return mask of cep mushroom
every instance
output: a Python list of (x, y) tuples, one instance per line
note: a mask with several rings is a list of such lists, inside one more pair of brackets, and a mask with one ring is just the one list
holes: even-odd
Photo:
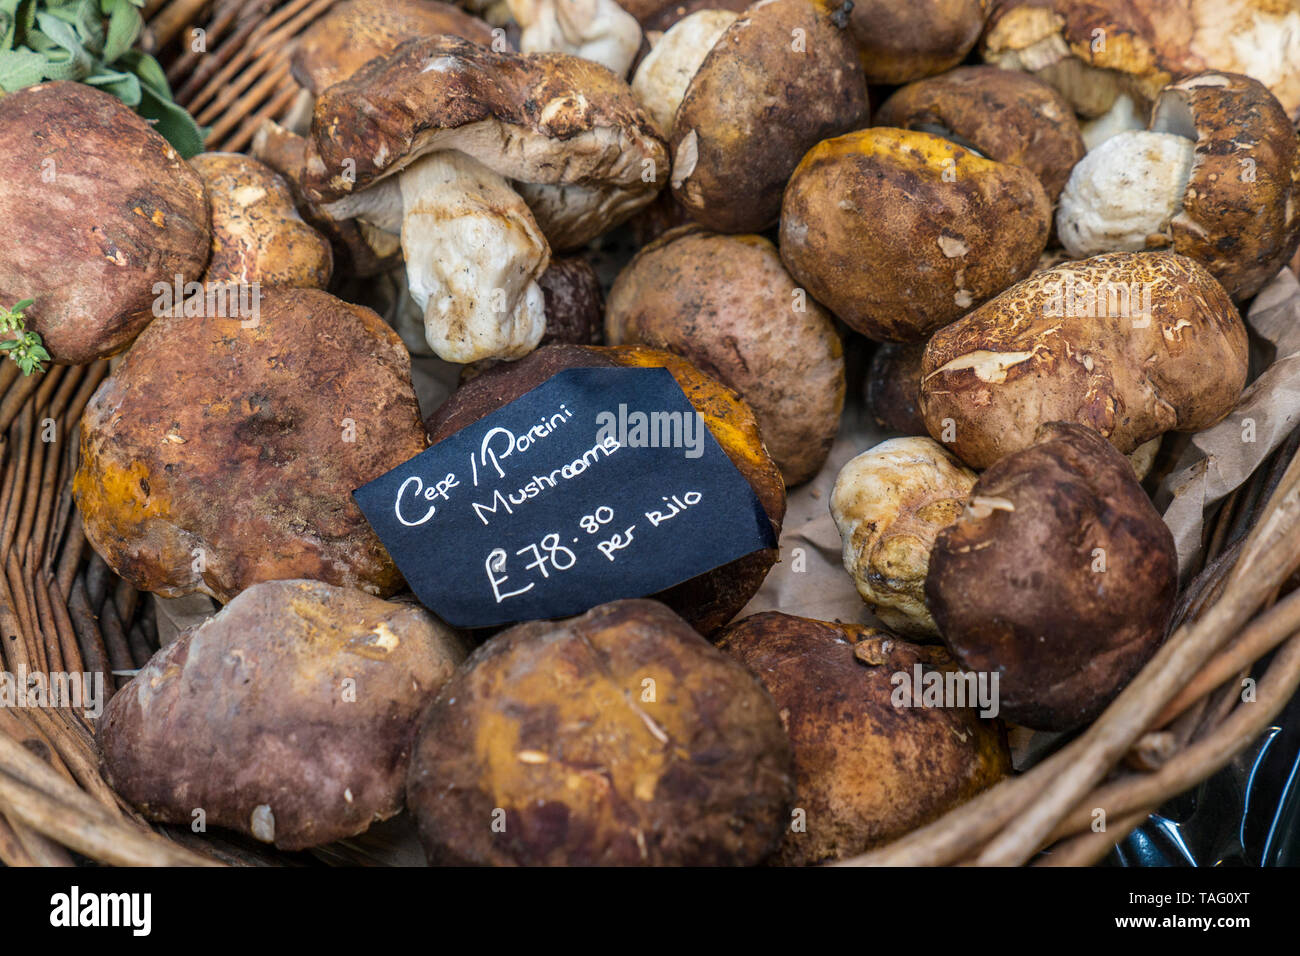
[(794, 172), (785, 191), (780, 222), (780, 254), (792, 276), (849, 326), (877, 341), (918, 342), (1030, 273), (1047, 243), (1052, 205), (1037, 176), (1025, 167), (996, 162), (930, 133), (876, 127), (825, 141), (811, 149)]
[(224, 602), (258, 581), (304, 577), (387, 596), (402, 584), (398, 570), (351, 497), (351, 491), (415, 456), (427, 446), (410, 375), (410, 357), (399, 337), (374, 313), (317, 290), (274, 287), (261, 291), (257, 314), (245, 319), (174, 314), (154, 321), (90, 400), (81, 423), (81, 456), (73, 487), (87, 538), (112, 569), (139, 589), (174, 597), (201, 591)]
[(648, 117), (636, 104), (627, 86), (597, 64), (564, 54), (528, 55), (492, 52), (462, 40), (444, 37), (408, 42), (392, 55), (326, 91), (318, 101), (306, 164), (305, 192), (336, 219), (358, 218), (401, 237), (411, 295), (424, 312), (428, 344), (442, 358), (463, 364), (485, 358), (519, 358), (535, 348), (545, 331), (543, 296), (537, 281), (549, 262), (551, 250), (579, 247), (650, 202), (667, 174), (667, 154)]
[(672, 190), (693, 219), (718, 232), (749, 233), (762, 231), (778, 219), (783, 187), (804, 153), (818, 141), (866, 124), (868, 109), (865, 84), (848, 26), (849, 5), (826, 0), (765, 0), (749, 7), (738, 19), (719, 12), (698, 12), (674, 24), (639, 68), (633, 83), (673, 148)]
[(1291, 120), (1300, 120), (1300, 8), (1286, 0), (1011, 0), (1002, 0), (995, 8), (982, 42), (983, 58), (1001, 67), (1029, 71), (1052, 83), (1087, 118), (1145, 108), (1172, 78), (1209, 70), (1249, 75), (1264, 84), (1278, 97)]
[(778, 710), (755, 676), (736, 659), (717, 650), (671, 610), (651, 600), (625, 600), (602, 605), (577, 618), (520, 624), (498, 635), (476, 650), (430, 705), (416, 737), (406, 796), (430, 863), (458, 865), (755, 865), (780, 841), (793, 791), (790, 748)]
[(867, 80), (871, 84), (897, 85), (940, 73), (960, 64), (974, 46), (984, 27), (991, 0), (854, 0), (850, 21)]
[(298, 850), (353, 836), (402, 811), (412, 735), (425, 706), (465, 657), (461, 636), (416, 605), (392, 603), (355, 591), (304, 579), (264, 582), (246, 590), (214, 616), (161, 649), (109, 703), (98, 731), (106, 778), (118, 794), (154, 821), (191, 824), (200, 809), (208, 825), (233, 828), (285, 850)]
[(1039, 730), (1071, 730), (1098, 716), (1162, 643), (1178, 591), (1178, 568), (1173, 536), (1139, 484), (1128, 461), (1094, 430), (1070, 423), (1046, 423), (1026, 448), (1008, 455), (984, 472), (972, 491), (970, 507), (938, 537), (932, 552), (924, 591), (945, 643), (965, 670), (998, 673), (1002, 715), (1007, 719)]
[(891, 438), (850, 460), (838, 474), (831, 496), (830, 510), (842, 540), (842, 561), (862, 598), (881, 621), (903, 635), (932, 638), (939, 634), (925, 602), (924, 591), (930, 551), (939, 532), (958, 518), (978, 478), (942, 446), (928, 437)]
[(876, 125), (933, 133), (969, 147), (988, 159), (1025, 167), (1038, 176), (1050, 200), (1055, 202), (1086, 149), (1071, 106), (1049, 85), (1029, 75), (985, 66), (959, 67), (941, 75), (914, 82), (896, 91), (877, 111)]
[(211, 208), (212, 230), (212, 250), (203, 280), (204, 284), (279, 285), (323, 289), (330, 281), (332, 258), (330, 243), (303, 220), (296, 208), (288, 184), (267, 166), (245, 155), (230, 153), (202, 153), (189, 161), (204, 182)]
[(753, 410), (767, 448), (789, 487), (814, 478), (825, 461), (838, 428), (845, 397), (845, 371), (842, 345), (831, 315), (799, 289), (784, 268), (774, 245), (759, 236), (723, 236), (689, 225), (673, 231), (640, 250), (619, 275), (611, 291), (606, 317), (606, 338), (611, 345), (644, 345), (683, 354), (699, 368), (737, 390)]
[(521, 29), (520, 50), (525, 53), (562, 52), (603, 64), (618, 77), (626, 77), (643, 39), (639, 23), (614, 0), (508, 0), (509, 11)]
[(35, 299), (26, 313), (29, 329), (39, 334), (54, 363), (85, 364), (121, 351), (156, 317), (157, 283), (169, 288), (199, 280), (209, 255), (209, 211), (202, 180), (168, 142), (120, 100), (88, 85), (54, 81), (0, 96), (0, 146), (8, 166), (0, 188), (0, 305)]
[(1100, 253), (1168, 247), (1201, 263), (1239, 303), (1250, 298), (1290, 260), (1300, 242), (1300, 145), (1286, 113), (1273, 95), (1260, 83), (1245, 76), (1206, 72), (1166, 87), (1157, 99), (1147, 131), (1125, 131), (1105, 141), (1078, 163), (1061, 198), (1056, 229), (1066, 250), (1077, 259)]
[[(955, 664), (941, 648), (920, 648), (883, 631), (768, 612), (750, 616), (725, 629), (717, 643), (755, 672), (774, 699), (790, 738), (794, 761), (796, 826), (788, 826), (772, 862), (789, 867), (834, 861), (862, 853), (932, 821), (997, 782), (1012, 767), (1004, 729), (998, 721), (981, 719), (978, 687), (956, 671)], [(923, 680), (940, 680), (971, 691), (959, 706), (924, 707), (920, 689), (901, 707), (903, 680), (911, 687), (918, 672)], [(984, 706), (992, 703), (986, 679)]]
[(1111, 253), (1037, 273), (958, 321), (936, 332), (927, 345), (922, 366), (921, 407), (929, 432), (973, 468), (981, 469), (1031, 444), (1040, 425), (1053, 421), (1075, 422), (1095, 429), (1125, 455), (1167, 431), (1199, 431), (1222, 419), (1235, 407), (1247, 379), (1248, 333), (1235, 307), (1219, 283), (1195, 261), (1170, 252)]

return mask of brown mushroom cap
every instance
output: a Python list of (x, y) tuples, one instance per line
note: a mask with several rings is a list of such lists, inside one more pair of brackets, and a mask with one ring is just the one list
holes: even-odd
[(81, 460), (73, 487), (88, 539), (113, 569), (138, 588), (174, 597), (200, 590), (224, 602), (261, 580), (307, 577), (385, 595), (399, 588), (401, 576), (349, 493), (424, 450), (426, 441), (410, 377), (410, 356), (398, 336), (373, 312), (313, 289), (264, 289), (255, 327), (241, 327), (241, 320), (172, 315), (151, 323), (116, 371), (94, 394), (82, 419)]
[(950, 670), (955, 666), (940, 649), (922, 648), (878, 630), (769, 612), (750, 616), (728, 627), (718, 638), (719, 647), (733, 654), (757, 674), (776, 702), (793, 749), (796, 786), (794, 805), (805, 812), (806, 832), (787, 831), (773, 861), (791, 867), (841, 859), (869, 850), (933, 820), (983, 790), (1011, 771), (1005, 731), (998, 723), (981, 720), (973, 707), (895, 707), (896, 674), (912, 677), (918, 664), (924, 672)]
[(1129, 462), (1095, 431), (1072, 423), (1045, 424), (1034, 444), (997, 462), (982, 475), (972, 494), (972, 503), (993, 502), (995, 506), (968, 510), (938, 537), (931, 556), (925, 594), (946, 643), (965, 670), (1000, 673), (1001, 712), (1005, 718), (1041, 730), (1070, 730), (1096, 717), (1163, 642), (1177, 592), (1177, 561), (1173, 537), (1137, 481)]
[(595, 269), (586, 258), (574, 257), (553, 259), (538, 281), (545, 299), (546, 331), (539, 345), (558, 343), (590, 345), (603, 345), (605, 303), (600, 281)]
[(877, 348), (868, 367), (866, 386), (866, 402), (875, 420), (882, 428), (910, 436), (929, 435), (919, 408), (921, 373), (924, 345), (919, 343), (903, 345), (886, 342)]
[[(765, 450), (752, 411), (736, 393), (675, 354), (644, 347), (592, 347), (555, 344), (538, 349), (519, 361), (494, 366), (464, 384), (430, 416), (426, 424), (434, 444), (502, 407), (565, 369), (589, 367), (663, 367), (669, 370), (718, 443), (752, 487), (778, 538), (785, 513), (785, 491), (779, 470)], [(777, 548), (752, 553), (655, 595), (707, 635), (725, 625), (750, 601), (779, 556)]]
[(514, 183), (531, 207), (552, 246), (563, 249), (580, 246), (649, 202), (667, 178), (667, 153), (650, 119), (634, 100), (629, 87), (600, 65), (570, 55), (497, 53), (455, 37), (409, 40), (387, 59), (373, 61), (352, 77), (326, 90), (317, 101), (304, 180), (304, 193), (312, 202), (333, 201), (373, 186), (427, 154), (457, 149)]
[(790, 272), (816, 298), (857, 331), (880, 341), (917, 342), (1030, 273), (1047, 241), (1052, 207), (1036, 175), (1023, 168), (986, 159), (937, 136), (900, 129), (872, 128), (819, 143), (803, 158), (786, 188), (781, 215), (780, 254)]
[(868, 82), (874, 84), (901, 84), (943, 72), (959, 64), (974, 46), (984, 27), (991, 0), (904, 0), (855, 0), (851, 15), (852, 30), (860, 51), (861, 61)]
[(1168, 224), (1174, 250), (1203, 264), (1238, 303), (1252, 297), (1289, 261), (1300, 243), (1300, 144), (1288, 116), (1274, 96), (1260, 83), (1246, 76), (1223, 73), (1203, 73), (1175, 83), (1161, 92), (1152, 117), (1151, 129), (1196, 138), (1195, 156), (1180, 212)]
[(203, 281), (207, 283), (231, 283), (323, 288), (328, 284), (332, 267), (331, 247), (327, 239), (307, 224), (297, 212), (288, 184), (269, 167), (249, 157), (233, 153), (204, 153), (190, 160), (206, 188), (212, 212), (212, 251)]
[[(449, 679), (466, 654), (458, 634), (416, 605), (389, 603), (357, 591), (304, 580), (263, 582), (243, 592), (220, 612), (160, 650), (109, 703), (98, 731), (106, 777), (116, 792), (153, 820), (190, 825), (195, 808), (202, 808), (208, 825), (234, 828), (291, 851), (353, 836), (402, 810), (413, 730), (430, 697)], [(348, 680), (355, 682), (355, 700), (346, 696)]]
[(814, 477), (825, 461), (838, 428), (846, 392), (842, 343), (830, 315), (798, 288), (785, 269), (773, 244), (758, 236), (723, 236), (689, 225), (673, 231), (641, 250), (621, 273), (612, 287), (606, 318), (606, 336), (611, 345), (643, 345), (679, 353), (705, 372), (737, 390), (752, 409), (768, 449), (790, 487)]
[(619, 0), (620, 6), (637, 19), (645, 32), (657, 31), (664, 32), (677, 22), (695, 12), (708, 9), (717, 9), (742, 12), (750, 5), (748, 0), (685, 0), (681, 3), (676, 0)]
[[(494, 39), (492, 26), (454, 5), (433, 0), (348, 0), (334, 6), (306, 30), (298, 40), (290, 61), (293, 78), (304, 88), (317, 96), (329, 87), (351, 76), (373, 59), (391, 54), (401, 43), (414, 38), (450, 35), (484, 46), (491, 46)], [(503, 30), (500, 43), (506, 43)]]
[(718, 651), (667, 608), (653, 601), (633, 600), (605, 604), (576, 619), (522, 624), (503, 632), (475, 651), (430, 706), (417, 737), (406, 796), (431, 863), (517, 865), (754, 865), (768, 854), (780, 838), (793, 789), (789, 745), (775, 706), (756, 678), (733, 658)]
[(672, 138), (672, 186), (675, 196), (693, 219), (717, 231), (736, 233), (759, 232), (775, 222), (780, 212), (782, 189), (805, 152), (819, 141), (865, 124), (869, 113), (865, 85), (847, 23), (847, 10), (834, 0), (771, 0), (751, 6), (718, 40), (691, 81), (676, 114)]
[(82, 364), (121, 351), (154, 317), (155, 283), (191, 282), (200, 278), (209, 252), (209, 211), (201, 179), (167, 142), (119, 99), (86, 85), (54, 81), (0, 96), (0, 150), (9, 160), (0, 187), (0, 302), (7, 307), (24, 298), (36, 300), (26, 313), (28, 328), (38, 333), (55, 363)]
[(1038, 427), (1050, 421), (1076, 422), (1093, 428), (1125, 454), (1166, 431), (1198, 431), (1220, 420), (1235, 407), (1247, 379), (1247, 329), (1222, 287), (1196, 262), (1171, 252), (1111, 253), (1037, 273), (933, 336), (926, 348), (922, 370), (921, 407), (930, 433), (971, 466), (979, 470), (1033, 443)]
[(911, 84), (896, 91), (879, 109), (875, 121), (879, 125), (938, 133), (968, 145), (990, 159), (1027, 168), (1038, 176), (1050, 200), (1055, 201), (1086, 148), (1071, 106), (1050, 85), (1028, 74), (986, 66), (961, 67)]

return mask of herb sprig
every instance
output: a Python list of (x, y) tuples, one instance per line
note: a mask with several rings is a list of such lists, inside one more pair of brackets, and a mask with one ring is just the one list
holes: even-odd
[(0, 90), (11, 92), (48, 80), (80, 81), (114, 95), (149, 120), (185, 159), (203, 150), (203, 133), (188, 112), (175, 103), (163, 70), (155, 59), (133, 47), (144, 25), (140, 9), (146, 0), (0, 0)]
[(40, 335), (26, 329), (24, 311), (34, 303), (33, 299), (27, 299), (14, 304), (11, 308), (0, 307), (0, 352), (5, 352), (17, 364), (24, 375), (30, 375), (34, 372), (44, 372), (45, 368), (42, 363), (50, 360), (50, 356), (44, 347)]

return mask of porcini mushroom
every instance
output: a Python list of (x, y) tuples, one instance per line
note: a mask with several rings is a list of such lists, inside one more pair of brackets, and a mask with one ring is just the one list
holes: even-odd
[(508, 0), (509, 10), (521, 29), (520, 50), (525, 53), (563, 52), (602, 64), (617, 76), (625, 78), (641, 44), (642, 36), (639, 23), (614, 0)]
[[(778, 219), (783, 188), (805, 152), (817, 142), (866, 124), (868, 108), (865, 85), (848, 24), (849, 4), (830, 0), (767, 0), (754, 4), (722, 31), (699, 64), (674, 110), (671, 96), (656, 98), (654, 109), (660, 118), (671, 113), (672, 191), (693, 219), (718, 232), (743, 233), (760, 232)], [(723, 18), (702, 19), (687, 29), (699, 39), (683, 43), (681, 69), (685, 69)], [(673, 96), (680, 83), (669, 83)]]
[(896, 91), (880, 108), (875, 119), (876, 125), (930, 132), (976, 150), (982, 156), (1000, 162), (1023, 166), (1038, 176), (1050, 200), (1055, 202), (1075, 165), (1086, 151), (1072, 108), (1052, 87), (1030, 75), (986, 66), (970, 66), (914, 82)]
[(212, 225), (212, 252), (202, 281), (206, 284), (252, 284), (323, 288), (329, 283), (332, 265), (331, 244), (304, 221), (297, 211), (288, 184), (271, 169), (250, 157), (232, 153), (202, 153), (189, 161), (204, 183), (211, 207)]
[(998, 673), (1002, 716), (1009, 720), (1040, 730), (1071, 730), (1098, 715), (1162, 643), (1177, 593), (1178, 575), (1173, 536), (1138, 483), (1130, 463), (1094, 430), (1071, 423), (1046, 423), (1030, 445), (1001, 459), (982, 474), (972, 492), (972, 503), (989, 500), (997, 506), (968, 509), (939, 536), (931, 553), (925, 594), (945, 642), (964, 670)]
[(375, 313), (317, 290), (273, 287), (261, 291), (256, 314), (246, 317), (170, 315), (153, 322), (89, 402), (81, 423), (81, 457), (73, 488), (87, 537), (109, 566), (138, 589), (173, 597), (198, 591), (227, 602), (251, 583), (303, 576), (384, 596), (396, 592), (402, 577), (351, 497), (351, 491), (418, 454), (427, 445), (410, 377), (410, 356), (398, 337)]
[(977, 476), (929, 436), (888, 439), (849, 461), (838, 474), (830, 499), (830, 511), (842, 538), (842, 561), (864, 601), (884, 624), (901, 634), (933, 638), (938, 632), (925, 603), (924, 590), (930, 551), (938, 534), (956, 519), (966, 505)]
[(980, 37), (991, 4), (988, 0), (911, 0), (854, 0), (850, 21), (868, 83), (897, 85), (940, 73), (961, 63)]
[(117, 98), (92, 87), (70, 82), (49, 82), (0, 96), (0, 150), (9, 159), (0, 187), (0, 305), (35, 299), (27, 311), (28, 328), (39, 334), (54, 363), (83, 364), (122, 351), (154, 318), (159, 282), (168, 288), (200, 279), (209, 254), (209, 210), (201, 179), (165, 139)]
[(1061, 198), (1056, 227), (1066, 250), (1079, 259), (1102, 252), (1168, 247), (1203, 264), (1238, 303), (1250, 298), (1285, 265), (1300, 243), (1300, 147), (1290, 121), (1275, 97), (1260, 83), (1246, 76), (1205, 72), (1171, 85), (1158, 94), (1148, 130), (1123, 132), (1103, 142), (1077, 165)]
[(534, 349), (544, 333), (543, 297), (536, 281), (546, 268), (552, 246), (562, 249), (582, 245), (650, 201), (666, 176), (667, 155), (649, 117), (637, 106), (628, 87), (597, 64), (564, 54), (529, 55), (491, 52), (462, 40), (445, 37), (412, 41), (322, 94), (317, 106), (306, 165), (305, 194), (337, 219), (357, 218), (401, 236), (411, 294), (424, 311), (429, 344), (441, 358), (463, 363), (485, 358), (517, 358)]
[(780, 223), (780, 253), (790, 273), (819, 301), (857, 331), (879, 341), (916, 342), (1010, 286), (1033, 269), (1047, 241), (1052, 206), (1037, 176), (1026, 168), (990, 160), (933, 134), (881, 127), (864, 130), (819, 143), (803, 158), (785, 190)]
[(639, 251), (614, 282), (606, 314), (606, 337), (611, 345), (643, 345), (675, 352), (739, 392), (753, 410), (766, 445), (789, 487), (813, 478), (825, 461), (838, 428), (845, 397), (844, 350), (830, 315), (794, 284), (771, 243), (759, 236), (723, 236), (689, 225), (673, 231)]
[(927, 345), (922, 366), (921, 405), (929, 432), (971, 467), (981, 469), (1031, 444), (1040, 425), (1050, 421), (1076, 422), (1093, 428), (1125, 455), (1167, 431), (1198, 431), (1220, 420), (1235, 407), (1247, 379), (1247, 329), (1223, 288), (1195, 261), (1167, 251), (1109, 254), (1039, 272), (958, 321), (936, 332)]

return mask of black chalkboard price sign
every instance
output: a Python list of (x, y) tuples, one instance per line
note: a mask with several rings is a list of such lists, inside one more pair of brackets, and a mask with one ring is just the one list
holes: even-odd
[(420, 601), (453, 626), (471, 628), (574, 615), (611, 600), (650, 595), (750, 553), (776, 546), (771, 525), (749, 484), (724, 453), (669, 372), (661, 368), (566, 369), (524, 395), (352, 493)]

